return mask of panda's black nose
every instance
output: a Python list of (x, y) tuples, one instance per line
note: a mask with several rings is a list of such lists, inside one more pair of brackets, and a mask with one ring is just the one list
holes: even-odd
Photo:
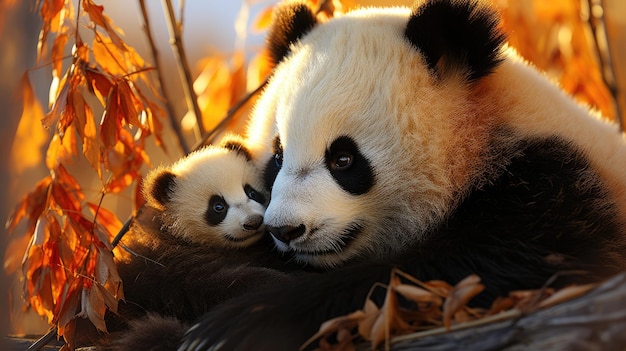
[(246, 218), (244, 223), (243, 224), (243, 228), (246, 230), (257, 230), (263, 223), (263, 216), (259, 215), (254, 215)]
[(305, 230), (305, 226), (306, 225), (302, 224), (296, 227), (292, 226), (281, 226), (279, 227), (267, 226), (268, 231), (272, 234), (273, 237), (280, 241), (284, 243), (288, 243), (292, 240), (304, 234)]

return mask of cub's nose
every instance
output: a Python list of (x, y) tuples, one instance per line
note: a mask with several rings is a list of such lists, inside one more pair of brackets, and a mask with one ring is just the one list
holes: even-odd
[(243, 228), (246, 230), (257, 230), (263, 223), (263, 216), (261, 215), (251, 215), (253, 216), (248, 216), (243, 224)]
[(301, 223), (298, 227), (290, 226), (282, 226), (278, 227), (268, 226), (266, 227), (273, 237), (282, 242), (287, 244), (292, 240), (299, 237), (304, 234), (305, 230), (305, 225)]

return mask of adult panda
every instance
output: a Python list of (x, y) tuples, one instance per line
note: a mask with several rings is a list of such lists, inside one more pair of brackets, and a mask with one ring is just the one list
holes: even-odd
[(331, 271), (290, 285), (261, 290), (227, 302), (207, 315), (189, 331), (180, 350), (297, 349), (325, 320), (360, 309), (372, 283), (388, 280), (390, 266), (397, 266), (421, 279), (441, 279), (454, 283), (472, 273), (480, 275), (487, 289), (474, 303), (487, 305), (495, 297), (516, 289), (539, 288), (558, 273), (577, 271), (556, 279), (557, 285), (601, 280), (626, 268), (626, 143), (616, 126), (592, 115), (588, 108), (579, 105), (506, 46), (495, 12), (484, 4), (473, 1), (431, 0), (418, 3), (412, 8), (362, 9), (320, 24), (306, 4), (289, 2), (278, 7), (268, 43), (277, 66), (255, 110), (248, 139), (256, 152), (266, 153), (266, 181), (274, 186), (264, 220), (279, 250), (292, 253), (298, 262)]

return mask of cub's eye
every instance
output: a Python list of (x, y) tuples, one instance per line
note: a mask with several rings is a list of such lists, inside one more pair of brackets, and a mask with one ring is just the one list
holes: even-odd
[(228, 205), (224, 198), (223, 197), (218, 195), (213, 195), (215, 196), (212, 196), (209, 202), (209, 208), (214, 212), (218, 214), (219, 214), (227, 210)]
[(334, 156), (329, 166), (333, 170), (339, 170), (337, 171), (345, 170), (349, 169), (351, 166), (353, 161), (353, 157), (351, 154), (344, 152), (340, 152)]
[(283, 161), (283, 157), (282, 153), (277, 153), (273, 156), (275, 164), (277, 168), (282, 168)]
[(264, 195), (253, 188), (249, 185), (247, 183), (244, 187), (244, 193), (245, 191), (247, 197), (252, 200), (262, 204), (264, 204), (266, 199)]
[(227, 214), (228, 208), (228, 204), (225, 199), (221, 196), (217, 195), (213, 195), (209, 200), (208, 207), (205, 213), (205, 218), (208, 223), (213, 226), (217, 225), (223, 221)]
[(212, 208), (214, 212), (219, 213), (223, 212), (225, 209), (225, 207), (223, 203), (215, 203)]

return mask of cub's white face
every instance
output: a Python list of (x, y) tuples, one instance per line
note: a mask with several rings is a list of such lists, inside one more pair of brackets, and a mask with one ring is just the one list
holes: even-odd
[[(160, 183), (153, 183), (152, 188), (166, 187), (162, 203), (151, 204), (163, 208), (162, 217), (164, 224), (171, 233), (191, 242), (230, 247), (242, 247), (250, 245), (260, 239), (264, 233), (263, 217), (267, 203), (267, 196), (264, 192), (259, 173), (252, 163), (239, 153), (225, 148), (210, 146), (195, 152), (180, 160), (166, 170), (160, 169), (153, 172), (160, 174), (160, 179), (167, 179)], [(173, 174), (174, 178), (169, 178), (166, 174)]]

